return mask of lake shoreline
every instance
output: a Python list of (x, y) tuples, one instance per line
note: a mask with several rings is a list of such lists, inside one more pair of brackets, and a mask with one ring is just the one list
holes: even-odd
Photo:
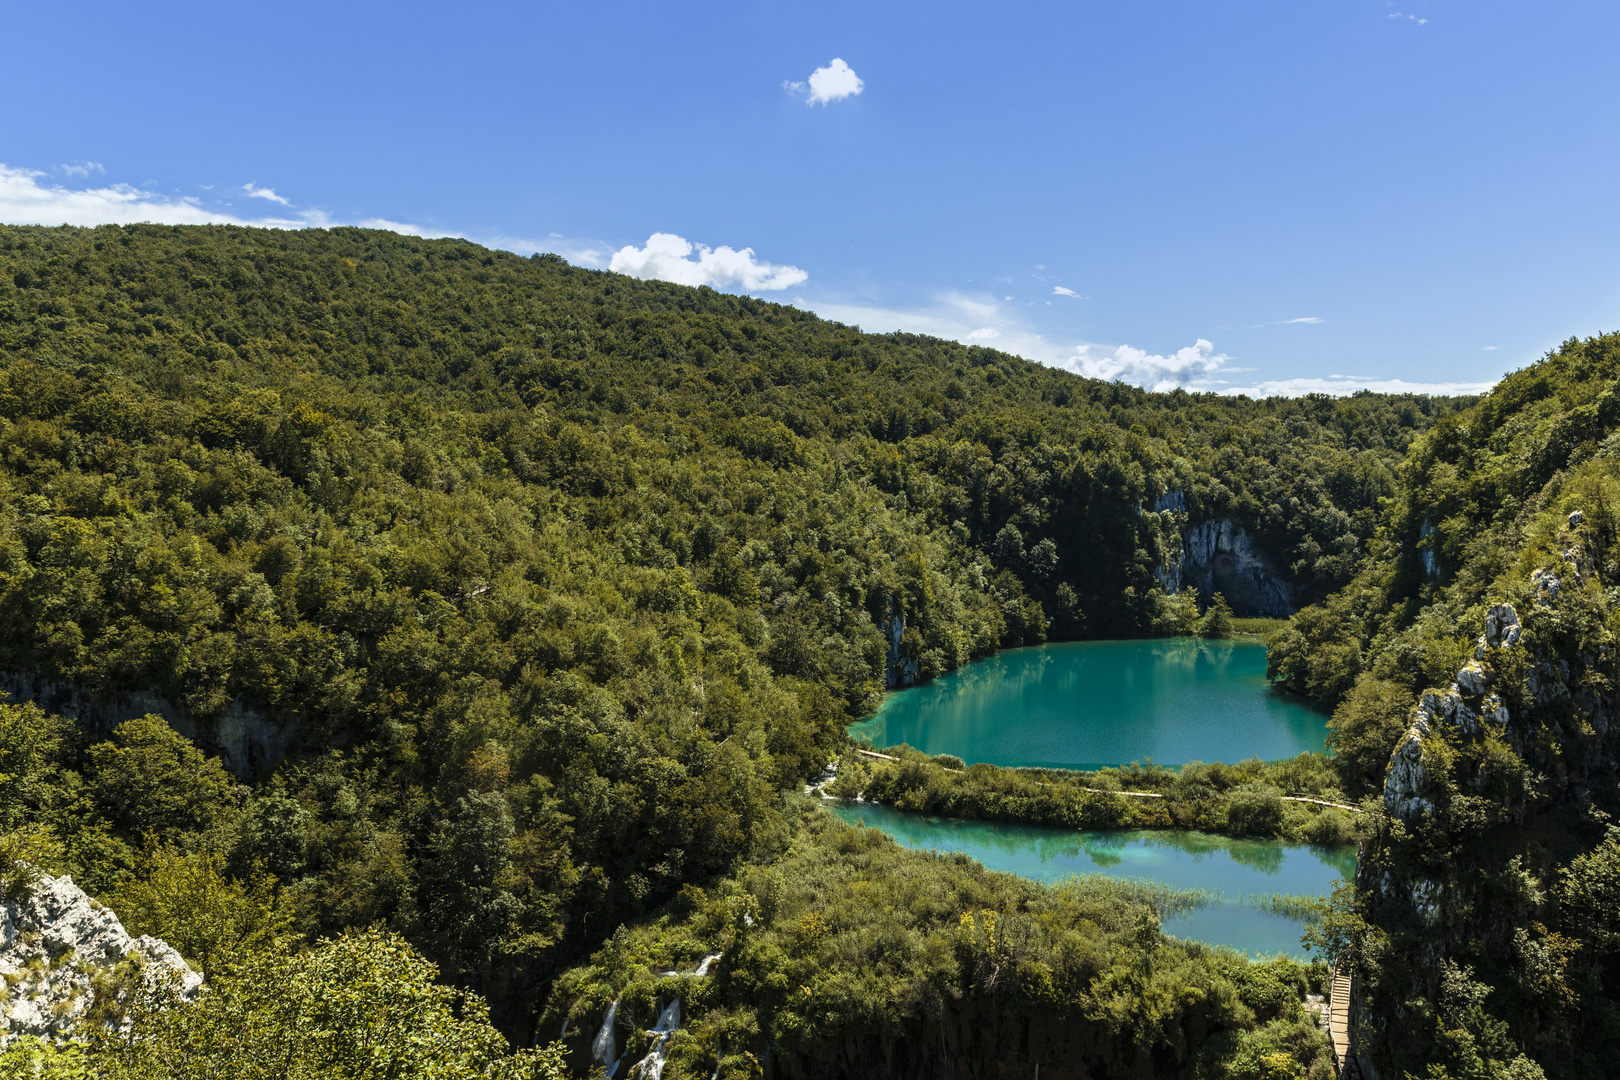
[(1041, 826), (942, 818), (854, 800), (828, 800), (822, 807), (846, 824), (878, 829), (906, 848), (969, 856), (988, 868), (1052, 885), (1072, 875), (1099, 876), (1148, 884), (1174, 892), (1180, 901), (1163, 913), (1165, 934), (1262, 956), (1281, 954), (1304, 959), (1297, 939), (1315, 903), (1331, 890), (1333, 879), (1354, 875), (1355, 849), (1347, 845), (1324, 846), (1250, 838), (1242, 839), (1189, 830), (1135, 829), (1074, 831)]
[(951, 754), (964, 760), (1014, 768), (1071, 768), (1141, 761), (1175, 764), (1260, 758), (1280, 760), (1323, 749), (1329, 714), (1315, 703), (1272, 686), (1266, 676), (1266, 646), (1255, 639), (1182, 637), (1058, 642), (1004, 650), (919, 685), (890, 691), (870, 714), (848, 725), (847, 734), (874, 747), (905, 743), (931, 755)]

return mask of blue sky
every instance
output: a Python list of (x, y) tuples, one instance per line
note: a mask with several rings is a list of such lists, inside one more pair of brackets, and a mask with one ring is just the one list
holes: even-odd
[(6, 108), (0, 111), (0, 220), (85, 223), (122, 220), (383, 223), (426, 234), (454, 234), (518, 251), (555, 250), (576, 262), (749, 291), (876, 330), (905, 328), (994, 345), (1044, 362), (1148, 385), (1276, 392), (1486, 384), (1568, 338), (1620, 328), (1620, 67), (1604, 59), (1620, 33), (1620, 4), (1441, 0), (1009, 4), (543, 4), (13, 5), (7, 16)]

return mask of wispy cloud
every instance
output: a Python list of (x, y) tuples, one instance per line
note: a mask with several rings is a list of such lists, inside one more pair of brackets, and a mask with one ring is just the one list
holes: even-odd
[(1276, 325), (1296, 325), (1300, 324), (1313, 325), (1320, 324), (1324, 321), (1321, 317), (1310, 316), (1253, 324), (1252, 328)]
[(1491, 346), (1484, 347), (1483, 351), (1498, 351), (1499, 347), (1495, 345)]
[(123, 184), (89, 188), (71, 188), (42, 181), (43, 172), (0, 165), (0, 221), (15, 224), (72, 225), (127, 224), (145, 222), (168, 224), (247, 224), (276, 227), (304, 227), (314, 223), (308, 217), (243, 219), (218, 210), (206, 208), (193, 198), (173, 197)]
[(1080, 299), (1088, 299), (1088, 298), (1067, 287), (1061, 286), (1055, 286), (1052, 291), (1053, 295), (1057, 295)]
[(1429, 20), (1416, 14), (1397, 12), (1391, 12), (1386, 16), (1391, 19), (1395, 19), (1412, 21), (1418, 25), (1426, 25)]
[(257, 187), (252, 183), (243, 184), (242, 189), (249, 197), (263, 199), (284, 206), (292, 206), (288, 199), (277, 194), (272, 188), (264, 187)]
[[(44, 172), (0, 164), (0, 223), (91, 226), (106, 224), (226, 224), (289, 229), (346, 225), (379, 229), (430, 239), (466, 237), (463, 232), (377, 217), (340, 221), (321, 209), (295, 210), (290, 216), (250, 217), (233, 212), (229, 203), (168, 195), (125, 184), (90, 187), (69, 187), (46, 180)], [(467, 237), (485, 245), (525, 255), (553, 251), (577, 265), (606, 269), (612, 249), (599, 242), (553, 236), (539, 240), (502, 235)], [(249, 184), (241, 188), (249, 196), (291, 208), (290, 202), (270, 189)], [(55, 171), (77, 177), (107, 171), (99, 162), (80, 162)]]
[(1364, 390), (1376, 393), (1398, 394), (1402, 393), (1444, 396), (1467, 396), (1487, 393), (1495, 384), (1496, 380), (1468, 382), (1416, 382), (1398, 379), (1374, 379), (1351, 377), (1329, 377), (1325, 378), (1298, 378), (1260, 381), (1249, 385), (1224, 387), (1220, 392), (1227, 395), (1245, 394), (1252, 397), (1284, 396), (1295, 397), (1313, 393), (1323, 393), (1335, 396), (1346, 396)]
[(806, 82), (798, 81), (783, 81), (782, 88), (792, 94), (807, 94), (807, 105), (824, 105), (858, 95), (864, 91), (864, 83), (842, 58), (834, 58), (827, 66), (815, 68)]
[(1031, 360), (1094, 378), (1120, 381), (1153, 390), (1183, 389), (1232, 395), (1293, 396), (1320, 392), (1342, 397), (1364, 389), (1389, 393), (1473, 394), (1486, 392), (1493, 382), (1422, 383), (1360, 375), (1268, 380), (1238, 379), (1254, 370), (1239, 366), (1207, 338), (1163, 355), (1127, 344), (1109, 345), (1086, 343), (1066, 347), (1030, 330), (1020, 310), (989, 296), (946, 291), (925, 307), (900, 309), (854, 303), (796, 303), (823, 316), (873, 332), (902, 331), (931, 335), (974, 345), (986, 345)]
[(721, 286), (735, 283), (747, 290), (775, 291), (803, 283), (808, 277), (807, 271), (791, 266), (778, 266), (758, 260), (752, 248), (737, 250), (724, 246), (713, 249), (671, 233), (653, 233), (644, 247), (624, 246), (611, 257), (609, 269), (636, 277), (664, 280), (686, 285)]

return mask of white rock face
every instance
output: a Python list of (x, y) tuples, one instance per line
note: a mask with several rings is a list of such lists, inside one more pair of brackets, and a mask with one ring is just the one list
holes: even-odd
[(1515, 649), (1520, 644), (1521, 626), (1518, 614), (1511, 604), (1497, 603), (1487, 610), (1484, 632), (1478, 640), (1474, 659), (1465, 663), (1449, 688), (1425, 692), (1414, 711), (1411, 726), (1395, 749), (1386, 774), (1384, 801), (1390, 814), (1409, 820), (1417, 814), (1433, 812), (1434, 802), (1426, 793), (1427, 774), (1423, 759), (1425, 744), (1434, 726), (1446, 724), (1471, 734), (1477, 733), (1483, 720), (1505, 727), (1510, 719), (1509, 710), (1499, 695), (1491, 691), (1492, 676), (1483, 663), (1491, 649)]
[(1203, 603), (1209, 603), (1215, 592), (1222, 592), (1237, 614), (1285, 617), (1293, 613), (1295, 606), (1289, 586), (1260, 553), (1255, 550), (1247, 532), (1228, 518), (1204, 522), (1186, 531), (1179, 563), (1160, 571), (1161, 585), (1171, 594), (1184, 584), (1196, 587)]
[(1427, 774), (1422, 760), (1424, 743), (1430, 731), (1426, 718), (1420, 712), (1394, 752), (1386, 776), (1384, 802), (1390, 813), (1403, 819), (1409, 819), (1419, 813), (1433, 812), (1434, 803), (1422, 794), (1427, 785)]
[(92, 975), (136, 956), (147, 980), (176, 977), (184, 999), (195, 999), (203, 977), (190, 969), (178, 952), (164, 941), (148, 936), (131, 938), (112, 911), (95, 903), (67, 877), (43, 877), (29, 896), (0, 900), (0, 974), (4, 975), (5, 999), (0, 1011), (0, 1046), (21, 1035), (65, 1034), (92, 1007)]

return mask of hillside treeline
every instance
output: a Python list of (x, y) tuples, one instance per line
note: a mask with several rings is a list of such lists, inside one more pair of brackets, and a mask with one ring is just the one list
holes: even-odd
[[(243, 882), (263, 874), (302, 940), (380, 924), (403, 934), (455, 981), (489, 996), (497, 1023), (524, 1040), (556, 974), (635, 918), (777, 849), (787, 828), (779, 796), (839, 753), (844, 729), (894, 679), (932, 677), (995, 649), (1055, 638), (1182, 632), (1199, 613), (1186, 595), (1167, 597), (1157, 583), (1188, 524), (1225, 516), (1240, 524), (1303, 599), (1349, 582), (1410, 443), (1466, 403), (1415, 397), (1267, 400), (1140, 392), (932, 338), (865, 334), (789, 307), (437, 241), (364, 231), (145, 227), (0, 230), (0, 671), (12, 684), (51, 692), (103, 725), (54, 733), (11, 825), (43, 827), (30, 841), (99, 896), (141, 880), (161, 853), (214, 854)], [(177, 723), (209, 751), (234, 747), (230, 775), (171, 738)], [(175, 724), (105, 712), (134, 693)], [(1174, 490), (1188, 510), (1153, 511)]]
[(1442, 420), (1413, 443), (1363, 569), (1323, 604), (1302, 609), (1271, 644), (1273, 675), (1336, 705), (1331, 739), (1346, 788), (1383, 795), (1386, 814), (1364, 850), (1358, 886), (1340, 895), (1326, 940), (1359, 969), (1364, 1051), (1381, 1075), (1611, 1077), (1620, 1054), (1620, 755), (1620, 562), (1620, 334), (1567, 342), (1542, 362), (1508, 376), (1480, 404)]

